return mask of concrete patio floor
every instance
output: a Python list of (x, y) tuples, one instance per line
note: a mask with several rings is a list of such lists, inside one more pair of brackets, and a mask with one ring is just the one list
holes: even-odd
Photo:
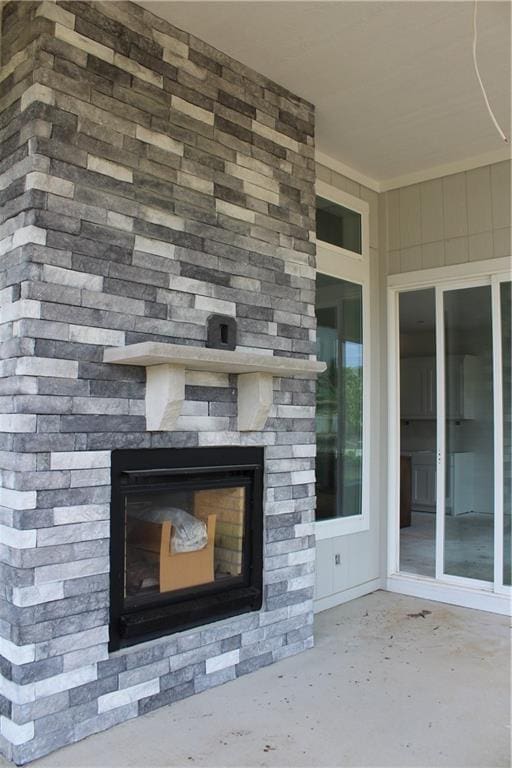
[[(380, 591), (316, 616), (316, 647), (312, 650), (84, 740), (35, 763), (36, 768), (199, 766), (481, 766), (487, 768), (510, 765), (510, 647), (507, 618)], [(430, 614), (413, 616), (426, 609)]]

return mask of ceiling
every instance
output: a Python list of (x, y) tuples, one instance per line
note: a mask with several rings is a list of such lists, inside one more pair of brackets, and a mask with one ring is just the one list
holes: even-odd
[[(399, 177), (421, 173), (436, 166), (461, 163), (492, 153), (504, 153), (507, 149), (490, 121), (473, 69), (472, 52), (473, 1), (408, 1), (398, 2), (365, 0), (311, 1), (192, 1), (147, 0), (138, 4), (209, 43), (317, 105), (317, 149), (384, 186)], [(510, 135), (511, 78), (510, 73), (510, 3), (485, 0), (478, 5), (478, 53), (480, 70), (494, 111), (506, 134)]]

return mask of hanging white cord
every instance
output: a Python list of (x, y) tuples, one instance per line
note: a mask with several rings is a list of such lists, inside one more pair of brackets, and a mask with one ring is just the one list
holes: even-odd
[(500, 136), (504, 142), (508, 144), (509, 140), (501, 128), (494, 114), (489, 102), (479, 71), (477, 60), (477, 4), (478, 0), (474, 0), (473, 29), (473, 59), (475, 71), (484, 99), (489, 114)]

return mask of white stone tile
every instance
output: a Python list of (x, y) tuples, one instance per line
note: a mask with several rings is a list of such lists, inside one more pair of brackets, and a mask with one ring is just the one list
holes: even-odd
[(235, 445), (240, 445), (241, 440), (241, 436), (239, 432), (225, 431), (205, 431), (198, 434), (198, 446)]
[(173, 95), (171, 101), (171, 107), (197, 120), (201, 121), (210, 125), (214, 125), (214, 116), (213, 112), (208, 111), (189, 102), (177, 96)]
[(78, 33), (59, 23), (55, 24), (55, 37), (100, 59), (112, 64), (114, 63), (114, 52), (108, 47)]
[(259, 135), (279, 145), (286, 147), (294, 152), (299, 152), (299, 146), (298, 142), (284, 134), (264, 125), (256, 120), (252, 120), (252, 130)]
[(60, 581), (104, 573), (108, 573), (110, 568), (110, 560), (108, 556), (83, 559), (70, 562), (35, 567), (35, 584), (40, 584), (53, 581)]
[(195, 300), (195, 308), (234, 316), (236, 313), (236, 306), (234, 302), (226, 301), (209, 297), (197, 296)]
[(11, 720), (3, 715), (0, 715), (0, 731), (1, 735), (14, 745), (20, 745), (25, 743), (34, 738), (34, 722), (29, 722), (25, 724), (21, 725), (15, 723)]
[(107, 624), (101, 626), (79, 632), (63, 635), (49, 640), (37, 646), (36, 655), (38, 659), (66, 654), (72, 652), (92, 646), (103, 645), (108, 642), (109, 636), (109, 629)]
[(292, 446), (293, 456), (298, 457), (316, 457), (316, 444), (306, 444), (304, 445), (296, 445)]
[[(70, 488), (89, 487), (95, 487), (103, 485), (110, 485), (110, 469), (97, 468), (97, 469), (71, 470)], [(102, 530), (102, 524), (98, 523), (97, 524), (98, 531)], [(108, 533), (103, 535), (108, 535)]]
[(15, 664), (21, 665), (29, 663), (35, 660), (36, 656), (36, 647), (33, 643), (25, 645), (16, 645), (6, 638), (0, 637), (0, 655)]
[(216, 198), (215, 204), (217, 212), (228, 216), (253, 223), (255, 222), (255, 212), (240, 206)]
[(97, 451), (84, 451), (52, 452), (50, 455), (50, 466), (52, 470), (79, 469), (103, 468), (110, 467), (111, 462), (110, 458), (111, 456), (110, 451), (102, 450)]
[(234, 650), (206, 659), (206, 673), (208, 674), (234, 665), (239, 663), (240, 653), (240, 649)]
[(56, 2), (52, 1), (44, 0), (37, 9), (35, 15), (36, 17), (41, 16), (50, 20), (58, 23), (70, 29), (74, 29), (75, 21), (75, 16), (71, 13), (58, 6)]
[[(23, 530), (0, 524), (0, 543), (14, 549), (29, 549), (35, 547), (36, 537), (36, 530)], [(23, 492), (9, 491), (9, 489), (0, 489), (0, 505), (6, 507), (10, 507), (17, 510), (30, 509), (35, 509), (36, 505), (36, 493), (31, 491)], [(24, 497), (29, 497), (27, 501), (23, 501)], [(22, 495), (22, 499), (18, 498)]]
[(27, 174), (25, 181), (25, 190), (35, 189), (42, 190), (61, 197), (72, 198), (74, 194), (74, 183), (67, 180), (52, 176), (38, 171), (35, 171)]
[(315, 470), (304, 470), (302, 471), (291, 471), (291, 478), (292, 484), (300, 484), (315, 483)]
[(112, 161), (107, 160), (93, 155), (88, 155), (87, 162), (87, 166), (88, 170), (102, 174), (121, 181), (129, 182), (133, 182), (133, 174), (132, 170)]
[(43, 277), (48, 282), (54, 283), (58, 285), (75, 287), (80, 288), (87, 288), (92, 291), (101, 291), (103, 288), (103, 276), (99, 275), (95, 275), (85, 272), (79, 272), (71, 269), (67, 269), (51, 265), (43, 265)]
[(185, 223), (183, 219), (175, 215), (159, 209), (141, 205), (139, 213), (140, 218), (148, 222), (161, 225), (178, 231), (183, 231), (185, 227)]
[(136, 234), (135, 241), (134, 250), (149, 253), (171, 259), (174, 259), (175, 247), (173, 244), (137, 235)]
[(184, 58), (188, 57), (189, 48), (186, 44), (153, 28), (152, 32), (154, 40), (166, 50), (169, 50)]
[(113, 61), (114, 65), (142, 80), (150, 84), (159, 88), (163, 88), (163, 76), (156, 72), (143, 66), (131, 59), (116, 52), (113, 53)]
[(133, 220), (131, 217), (112, 211), (107, 211), (107, 223), (116, 228), (126, 231), (131, 232), (133, 229)]
[(33, 225), (28, 225), (17, 230), (13, 235), (12, 244), (12, 248), (16, 248), (23, 245), (30, 243), (45, 245), (47, 235), (46, 230)]
[(123, 706), (159, 692), (160, 688), (160, 682), (158, 677), (154, 679), (144, 682), (134, 686), (102, 695), (98, 699), (98, 711), (100, 714), (115, 708)]
[(55, 104), (55, 93), (51, 88), (39, 83), (35, 83), (22, 94), (21, 100), (20, 111), (22, 112), (35, 102), (39, 102), (51, 105)]
[(23, 704), (31, 702), (35, 700), (35, 685), (31, 684), (21, 685), (5, 679), (1, 674), (0, 676), (0, 694), (14, 703), (19, 704)]
[(123, 346), (125, 343), (125, 332), (123, 331), (101, 328), (78, 325), (70, 325), (69, 328), (70, 341), (93, 345), (116, 346)]
[(37, 586), (19, 587), (14, 587), (12, 591), (12, 600), (14, 605), (21, 607), (36, 605), (64, 598), (64, 586), (63, 582), (51, 582), (51, 583)]
[(37, 699), (48, 696), (56, 693), (74, 688), (97, 679), (97, 667), (95, 663), (72, 671), (59, 674), (35, 683), (35, 691)]
[(22, 433), (35, 432), (36, 428), (37, 417), (35, 415), (27, 414), (0, 414), (0, 432), (7, 432)]
[(68, 672), (77, 669), (86, 665), (106, 660), (109, 658), (108, 644), (104, 643), (101, 645), (91, 646), (70, 652), (64, 655), (63, 660), (63, 671)]
[(291, 552), (286, 555), (287, 559), (289, 565), (294, 565), (315, 561), (315, 552), (314, 548), (307, 548), (309, 549), (300, 550), (293, 552)]
[(92, 521), (101, 521), (110, 519), (110, 508), (108, 504), (100, 505), (85, 505), (80, 505), (54, 508), (54, 525), (64, 525), (81, 522)]
[(165, 150), (181, 156), (184, 151), (183, 144), (164, 134), (151, 130), (145, 128), (137, 124), (136, 129), (136, 138), (145, 143), (151, 144)]
[(0, 324), (15, 321), (22, 319), (40, 318), (41, 310), (41, 305), (40, 301), (25, 299), (20, 300), (0, 307)]
[(66, 543), (73, 543), (108, 538), (110, 534), (110, 525), (109, 521), (92, 521), (90, 522), (82, 522), (73, 524), (53, 526), (49, 528), (39, 528), (37, 531), (37, 546), (41, 547), (48, 546), (53, 546)]
[(277, 206), (280, 204), (280, 197), (278, 193), (264, 188), (246, 181), (243, 181), (243, 191), (248, 195), (257, 199), (265, 201)]
[(19, 357), (16, 363), (16, 375), (43, 376), (47, 377), (70, 378), (78, 378), (78, 361), (62, 359), (34, 357)]
[(213, 195), (214, 188), (213, 186), (213, 182), (190, 174), (179, 171), (177, 175), (177, 184), (202, 193), (204, 194)]
[(268, 177), (268, 168), (266, 174), (257, 171), (250, 168), (246, 168), (242, 167), (238, 164), (227, 162), (225, 165), (225, 172), (234, 177), (274, 192), (279, 193), (279, 184), (273, 179)]

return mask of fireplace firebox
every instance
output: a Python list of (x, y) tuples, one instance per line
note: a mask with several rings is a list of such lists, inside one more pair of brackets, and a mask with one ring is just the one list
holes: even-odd
[(263, 448), (203, 448), (120, 450), (112, 451), (111, 546), (111, 601), (110, 650), (221, 619), (262, 608), (262, 547), (263, 513), (262, 508)]

